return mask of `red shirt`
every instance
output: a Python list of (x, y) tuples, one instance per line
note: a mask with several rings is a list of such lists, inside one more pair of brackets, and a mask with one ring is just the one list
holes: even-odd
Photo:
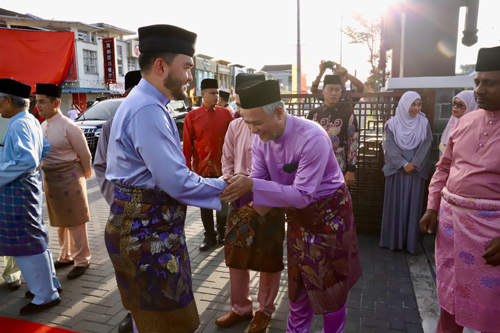
[(188, 113), (185, 119), (183, 133), (183, 152), (186, 159), (186, 164), (189, 169), (203, 177), (218, 177), (222, 175), (222, 168), (221, 164), (223, 143), (229, 124), (233, 119), (230, 111), (224, 107), (216, 106), (211, 109), (204, 105), (200, 106), (202, 107), (193, 110)]

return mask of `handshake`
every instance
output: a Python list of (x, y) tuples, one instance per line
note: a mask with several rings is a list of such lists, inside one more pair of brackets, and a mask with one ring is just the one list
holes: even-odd
[(224, 180), (228, 186), (224, 190), (219, 196), (221, 200), (228, 203), (233, 202), (245, 194), (252, 191), (253, 187), (253, 179), (249, 177), (242, 175), (234, 175), (232, 176), (228, 175), (224, 175), (219, 178)]

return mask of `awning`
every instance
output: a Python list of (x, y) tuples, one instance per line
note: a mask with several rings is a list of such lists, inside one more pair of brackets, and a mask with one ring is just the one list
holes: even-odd
[(84, 94), (82, 93), (105, 94), (116, 94), (121, 95), (120, 91), (115, 90), (111, 90), (96, 88), (89, 88), (75, 87), (73, 88), (64, 88), (62, 89), (62, 93), (79, 93)]
[(36, 91), (35, 83), (50, 83), (60, 85), (66, 77), (73, 57), (75, 52), (75, 39), (73, 32), (57, 32), (35, 31), (23, 30), (0, 28), (0, 77), (13, 79), (27, 84), (32, 86), (32, 93)]

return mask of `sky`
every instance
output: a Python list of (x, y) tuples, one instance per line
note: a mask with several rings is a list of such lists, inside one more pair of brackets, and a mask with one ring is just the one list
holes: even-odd
[[(63, 0), (51, 0), (43, 2), (36, 0), (25, 0), (2, 4), (2, 8), (22, 13), (28, 13), (47, 19), (93, 23), (103, 22), (135, 32), (139, 27), (154, 24), (170, 24), (179, 26), (197, 33), (198, 37), (196, 52), (260, 70), (264, 65), (296, 63), (297, 53), (297, 0), (218, 0), (210, 1), (192, 0), (188, 1), (176, 0), (107, 1), (101, 0), (89, 0), (82, 2)], [(301, 24), (302, 72), (307, 74), (308, 85), (318, 75), (318, 66), (321, 60), (331, 60), (339, 62), (342, 49), (342, 64), (352, 73), (356, 73), (359, 78), (364, 80), (369, 75), (368, 52), (366, 46), (350, 44), (346, 36), (341, 37), (340, 27), (349, 25), (356, 26), (354, 15), (359, 14), (372, 19), (381, 14), (390, 2), (406, 0), (301, 0)], [(479, 19), (479, 43), (469, 48), (459, 44), (457, 51), (457, 68), (462, 64), (475, 63), (478, 48), (500, 45), (500, 22), (497, 17), (500, 5), (499, 0), (480, 0)], [(459, 42), (462, 36), (463, 22), (466, 14), (462, 10), (459, 31)]]

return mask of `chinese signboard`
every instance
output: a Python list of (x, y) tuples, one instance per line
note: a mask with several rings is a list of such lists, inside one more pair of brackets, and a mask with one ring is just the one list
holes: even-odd
[(110, 83), (116, 83), (116, 76), (115, 53), (115, 42), (114, 38), (105, 38), (103, 40), (104, 66), (104, 75), (105, 83), (109, 84)]

